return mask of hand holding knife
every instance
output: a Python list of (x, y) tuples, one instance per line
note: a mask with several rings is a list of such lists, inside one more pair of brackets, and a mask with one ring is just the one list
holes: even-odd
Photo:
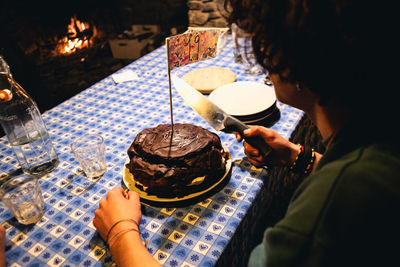
[(193, 108), (198, 114), (212, 126), (215, 130), (229, 133), (238, 132), (246, 141), (248, 143), (259, 150), (261, 155), (265, 158), (273, 151), (268, 144), (260, 137), (246, 137), (243, 133), (244, 130), (249, 128), (248, 126), (239, 120), (228, 114), (221, 109), (206, 97), (180, 78), (174, 75), (172, 75), (171, 79), (178, 92), (189, 106)]

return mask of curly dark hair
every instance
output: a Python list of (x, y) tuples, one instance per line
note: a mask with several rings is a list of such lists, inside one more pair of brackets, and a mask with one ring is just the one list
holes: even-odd
[(374, 14), (377, 4), (367, 0), (226, 0), (225, 5), (226, 9), (230, 11), (229, 23), (235, 23), (244, 30), (252, 34), (253, 47), (258, 61), (268, 72), (279, 74), (281, 79), (292, 82), (297, 82), (318, 94), (322, 100), (344, 96), (351, 106), (359, 97), (361, 92), (372, 92), (374, 85), (370, 82), (377, 67), (381, 67), (377, 56), (373, 52), (382, 53), (378, 49), (381, 25)]

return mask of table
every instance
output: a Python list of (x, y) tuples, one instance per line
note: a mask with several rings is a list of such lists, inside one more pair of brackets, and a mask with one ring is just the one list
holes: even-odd
[[(116, 84), (111, 76), (107, 77), (68, 100), (48, 111), (43, 116), (59, 157), (60, 162), (55, 171), (39, 179), (46, 204), (46, 210), (42, 219), (34, 226), (25, 226), (17, 223), (9, 211), (1, 203), (0, 208), (0, 223), (7, 229), (6, 240), (6, 255), (8, 266), (111, 266), (113, 262), (110, 254), (91, 222), (100, 199), (104, 198), (109, 190), (121, 185), (123, 167), (127, 157), (126, 151), (136, 135), (143, 129), (162, 123), (170, 123), (168, 83), (165, 45), (122, 68), (118, 73), (128, 70), (134, 71), (138, 76), (137, 80)], [(160, 263), (166, 266), (212, 266), (228, 260), (222, 260), (228, 247), (243, 250), (236, 243), (247, 237), (243, 234), (262, 203), (256, 203), (265, 180), (268, 176), (268, 170), (254, 168), (244, 157), (242, 144), (238, 143), (233, 134), (218, 133), (223, 143), (230, 151), (233, 161), (231, 177), (226, 186), (214, 195), (197, 204), (178, 208), (158, 208), (145, 205), (140, 229), (143, 240), (149, 240), (148, 249)], [(98, 181), (88, 181), (83, 174), (70, 149), (71, 141), (86, 133), (100, 134), (105, 138), (106, 149), (107, 171)], [(178, 77), (195, 68), (216, 66), (229, 68), (237, 74), (237, 81), (243, 80), (263, 82), (265, 77), (248, 75), (242, 72), (242, 66), (233, 61), (231, 38), (220, 57), (185, 66), (173, 71)], [(281, 118), (272, 128), (288, 139), (304, 113), (299, 110), (278, 102)], [(213, 131), (211, 127), (189, 107), (184, 102), (173, 88), (174, 121), (195, 124)], [(3, 180), (8, 174), (18, 171), (19, 166), (5, 138), (0, 138), (0, 176)]]

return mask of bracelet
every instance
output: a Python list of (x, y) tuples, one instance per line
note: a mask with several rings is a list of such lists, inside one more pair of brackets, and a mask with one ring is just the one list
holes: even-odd
[(290, 167), (290, 168), (292, 171), (295, 167), (299, 158), (300, 154), (304, 153), (304, 147), (300, 144), (298, 144), (299, 148), (298, 152), (294, 161)]
[(314, 149), (312, 149), (312, 155), (310, 160), (304, 172), (307, 175), (311, 172), (313, 168), (312, 167), (314, 163), (316, 157)]
[[(139, 233), (139, 230), (135, 228), (128, 228), (130, 229), (125, 229), (120, 231), (113, 235), (108, 243), (109, 243), (109, 244), (110, 249), (112, 245), (117, 242), (122, 235), (128, 232), (135, 231)], [(113, 243), (112, 241), (115, 239), (115, 240)]]
[(311, 149), (307, 147), (303, 147), (301, 144), (297, 144), (299, 145), (299, 150), (297, 155), (294, 161), (290, 167), (290, 171), (291, 170), (296, 173), (300, 174), (302, 173), (307, 175), (308, 174), (312, 171), (312, 167), (315, 161), (316, 155), (314, 149)]
[(137, 227), (139, 229), (138, 223), (135, 220), (131, 219), (122, 219), (118, 221), (113, 224), (108, 231), (105, 241), (107, 242), (105, 243), (110, 243), (108, 242), (110, 234), (112, 230), (118, 223), (123, 222), (125, 221), (134, 223)]

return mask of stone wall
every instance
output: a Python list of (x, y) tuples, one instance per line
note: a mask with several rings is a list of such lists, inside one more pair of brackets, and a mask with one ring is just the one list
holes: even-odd
[(155, 24), (160, 25), (161, 31), (165, 32), (169, 32), (172, 27), (178, 28), (181, 31), (187, 28), (188, 24), (188, 15), (187, 0), (117, 0), (120, 16), (119, 18), (125, 30), (130, 28), (132, 24)]
[(224, 0), (188, 0), (187, 4), (188, 8), (188, 14), (189, 26), (198, 27), (200, 26), (205, 27), (227, 27), (228, 23), (225, 17), (224, 7), (223, 6)]

